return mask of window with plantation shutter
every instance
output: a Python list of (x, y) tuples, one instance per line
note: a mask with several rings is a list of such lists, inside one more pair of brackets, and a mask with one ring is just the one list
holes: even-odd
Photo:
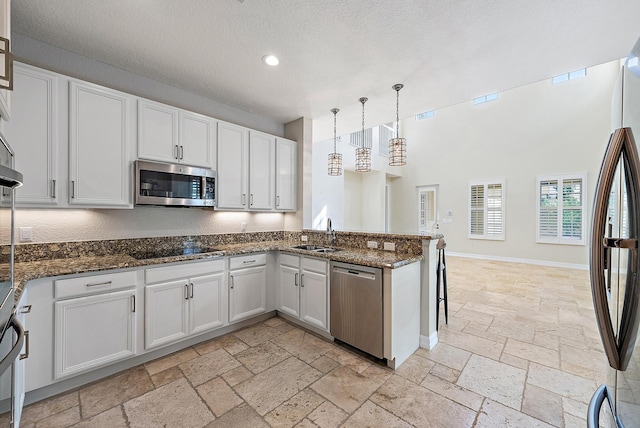
[(537, 242), (544, 243), (579, 245), (585, 245), (586, 206), (585, 202), (586, 182), (586, 174), (569, 174), (550, 176), (538, 176), (537, 181)]
[(504, 238), (504, 228), (505, 224), (504, 219), (505, 204), (504, 197), (504, 180), (486, 180), (482, 181), (473, 181), (469, 183), (469, 238), (503, 240)]

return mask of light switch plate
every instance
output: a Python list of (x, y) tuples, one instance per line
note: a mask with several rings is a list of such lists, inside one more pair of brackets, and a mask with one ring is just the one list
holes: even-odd
[(391, 242), (384, 242), (384, 250), (389, 251), (395, 251), (395, 243)]
[(19, 238), (21, 242), (29, 242), (33, 240), (32, 229), (32, 227), (20, 227), (19, 230)]
[(375, 241), (367, 241), (367, 247), (371, 249), (377, 249), (378, 247), (378, 243)]

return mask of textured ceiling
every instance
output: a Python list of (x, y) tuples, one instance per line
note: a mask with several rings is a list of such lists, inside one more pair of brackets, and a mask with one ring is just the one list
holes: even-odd
[[(640, 34), (640, 0), (243, 0), (12, 0), (12, 31), (47, 43), (283, 123), (305, 116), (323, 124), (331, 119), (330, 108), (339, 107), (344, 133), (357, 126), (360, 112), (359, 96), (367, 96), (367, 125), (391, 121), (395, 116), (395, 93), (390, 86), (400, 82), (406, 86), (400, 93), (401, 117), (468, 100), (484, 94), (509, 89), (566, 72), (626, 56)], [(272, 69), (260, 61), (267, 52), (278, 55), (281, 65)]]

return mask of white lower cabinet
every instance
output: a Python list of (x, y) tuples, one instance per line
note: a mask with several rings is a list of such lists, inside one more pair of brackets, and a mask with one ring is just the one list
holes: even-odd
[(224, 272), (224, 260), (217, 260), (212, 262), (197, 263), (146, 269), (146, 280), (145, 293), (145, 350), (174, 342), (183, 338), (225, 325), (223, 308)]
[(54, 378), (59, 378), (92, 369), (135, 355), (135, 303), (136, 289), (127, 290), (76, 298), (55, 302), (55, 369)]
[(266, 312), (266, 299), (267, 279), (266, 254), (256, 254), (247, 256), (234, 257), (230, 259), (229, 296), (229, 322), (235, 322)]
[(329, 331), (328, 314), (328, 262), (323, 260), (280, 253), (279, 258), (279, 291), (280, 301), (279, 310), (324, 331)]

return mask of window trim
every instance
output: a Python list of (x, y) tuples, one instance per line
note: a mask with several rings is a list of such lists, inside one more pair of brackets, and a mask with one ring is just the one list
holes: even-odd
[[(587, 217), (588, 219), (587, 204), (588, 191), (587, 182), (587, 173), (583, 173), (540, 175), (536, 176), (536, 243), (581, 246), (585, 246), (587, 241)], [(559, 202), (557, 216), (557, 233), (555, 237), (540, 237), (540, 218), (541, 208), (540, 204), (541, 196), (540, 186), (543, 181), (558, 181), (558, 189), (562, 189), (564, 181), (581, 179), (581, 189), (580, 193), (581, 199), (581, 239), (577, 240), (575, 239), (563, 238), (562, 233), (562, 220), (564, 207), (562, 205), (562, 196), (559, 194)]]
[[(502, 177), (501, 179), (481, 180), (470, 180), (468, 186), (468, 197), (467, 201), (468, 205), (468, 239), (477, 239), (499, 241), (504, 241), (506, 236), (506, 180)], [(488, 194), (487, 190), (489, 185), (495, 185), (498, 184), (501, 186), (501, 234), (497, 235), (491, 235), (487, 233), (488, 217), (488, 205), (487, 207)], [(484, 186), (484, 198), (483, 211), (484, 233), (481, 235), (471, 233), (472, 223), (472, 206), (471, 204), (472, 188), (480, 185)]]

